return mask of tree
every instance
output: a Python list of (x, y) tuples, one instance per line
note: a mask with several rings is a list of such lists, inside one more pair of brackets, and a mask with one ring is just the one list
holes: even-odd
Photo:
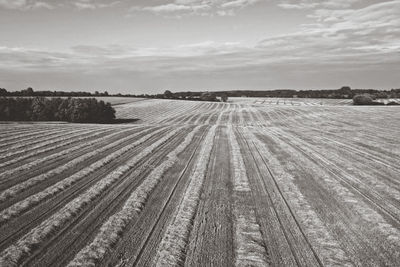
[(31, 105), (32, 109), (32, 113), (31, 120), (38, 121), (43, 121), (50, 120), (49, 116), (50, 118), (49, 110), (46, 106), (46, 99), (43, 97), (38, 97), (34, 98)]
[(27, 98), (10, 98), (0, 97), (0, 120), (23, 121), (21, 120), (30, 121), (55, 121), (81, 122), (104, 123), (111, 122), (115, 117), (115, 112), (110, 103), (104, 103), (104, 101), (98, 101), (94, 98), (88, 99), (75, 99), (71, 98), (65, 99), (57, 98), (47, 99), (43, 97)]
[(26, 90), (22, 90), (23, 95), (28, 96), (33, 96), (34, 94), (34, 92), (32, 88), (30, 87), (29, 86)]
[(205, 92), (201, 94), (200, 99), (204, 101), (217, 101), (216, 94), (214, 93), (209, 92)]
[(344, 87), (341, 87), (340, 91), (347, 93), (351, 93), (351, 87), (347, 86), (342, 86)]
[(4, 88), (0, 88), (0, 96), (6, 96), (8, 93), (6, 89)]
[(221, 93), (221, 98), (222, 102), (227, 102), (228, 98), (227, 94), (223, 93), (222, 95)]
[(167, 90), (164, 92), (164, 98), (173, 98), (173, 93), (171, 91)]
[(373, 101), (373, 97), (371, 95), (367, 94), (360, 94), (353, 97), (353, 104), (356, 105), (369, 105), (378, 104), (378, 103)]

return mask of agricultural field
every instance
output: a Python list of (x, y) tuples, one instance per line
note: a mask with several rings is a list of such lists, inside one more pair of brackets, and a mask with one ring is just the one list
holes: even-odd
[(236, 97), (234, 98), (230, 98), (230, 101), (234, 103), (243, 104), (263, 105), (296, 106), (319, 106), (324, 105), (331, 106), (335, 106), (352, 105), (352, 99), (330, 99), (318, 98), (320, 99), (312, 98), (271, 98), (265, 97), (267, 98), (243, 97)]
[(7, 123), (0, 124), (0, 266), (400, 266), (400, 108), (395, 106), (352, 106), (343, 100), (329, 101), (319, 105), (317, 100), (257, 99), (243, 98), (224, 103), (166, 100), (119, 101), (115, 107), (119, 119), (141, 119), (131, 124)]
[[(264, 105), (295, 106), (344, 106), (353, 105), (353, 99), (331, 99), (325, 98), (327, 99), (321, 98), (317, 99), (309, 98), (266, 98), (244, 97), (233, 97), (235, 98), (230, 98), (230, 102), (240, 104)], [(380, 102), (386, 104), (392, 102), (400, 103), (400, 99), (396, 98), (389, 99), (377, 99), (373, 101)]]

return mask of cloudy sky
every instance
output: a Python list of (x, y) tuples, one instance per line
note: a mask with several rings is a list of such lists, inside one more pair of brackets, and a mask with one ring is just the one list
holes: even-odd
[(0, 0), (0, 86), (12, 90), (19, 90), (30, 86), (37, 90), (93, 90), (128, 93), (146, 93), (163, 92), (166, 88), (173, 91), (190, 90), (263, 89), (286, 88), (305, 89), (340, 88), (343, 84), (356, 88), (376, 88), (387, 89), (400, 87), (400, 1), (356, 0), (141, 0), (134, 1), (123, 0)]

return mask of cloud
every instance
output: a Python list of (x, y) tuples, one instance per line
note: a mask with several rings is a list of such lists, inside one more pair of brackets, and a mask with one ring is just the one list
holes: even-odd
[(307, 35), (289, 35), (266, 39), (255, 46), (246, 46), (240, 43), (220, 43), (209, 41), (200, 43), (161, 48), (157, 47), (145, 48), (114, 45), (106, 46), (76, 46), (66, 53), (18, 48), (0, 47), (0, 83), (2, 87), (19, 89), (29, 86), (42, 89), (87, 89), (108, 90), (113, 87), (118, 92), (124, 92), (121, 88), (140, 88), (145, 89), (170, 88), (174, 90), (205, 89), (265, 89), (277, 87), (308, 88), (328, 87), (336, 82), (338, 87), (347, 82), (353, 86), (397, 86), (400, 81), (397, 74), (400, 69), (400, 61), (393, 50), (400, 48), (393, 47), (387, 52), (380, 42), (365, 44), (361, 46), (341, 46), (341, 42), (347, 42), (350, 37), (343, 35), (332, 36), (321, 42), (320, 34), (311, 32)]
[(93, 10), (101, 8), (109, 8), (119, 4), (122, 1), (115, 1), (109, 2), (111, 1), (106, 2), (102, 2), (90, 0), (79, 0), (77, 1), (71, 1), (70, 4), (72, 4), (74, 6), (79, 10)]
[(158, 15), (169, 16), (174, 16), (179, 17), (185, 15), (192, 15), (211, 16), (215, 15), (222, 16), (233, 16), (236, 10), (243, 8), (247, 6), (255, 4), (263, 0), (175, 0), (168, 3), (159, 5), (145, 6), (133, 6), (130, 10), (135, 12), (140, 11), (146, 11), (151, 12)]
[(246, 6), (255, 4), (256, 3), (260, 1), (258, 0), (236, 0), (232, 1), (228, 1), (224, 3), (221, 4), (221, 7), (224, 8), (242, 8)]
[(22, 0), (0, 0), (0, 8), (10, 9), (19, 10), (23, 10), (42, 9), (53, 9), (55, 6), (51, 3), (46, 2), (42, 1)]
[(27, 1), (25, 0), (0, 0), (0, 7), (6, 8), (9, 9), (18, 9), (23, 7), (27, 5)]
[[(215, 15), (222, 16), (233, 16), (237, 10), (257, 3), (264, 0), (168, 0), (156, 5), (135, 5), (130, 8), (130, 12), (137, 12), (141, 11), (168, 16), (196, 15), (209, 16)], [(131, 2), (127, 0), (110, 1), (104, 0), (72, 0), (68, 1), (34, 0), (0, 0), (0, 8), (26, 11), (36, 9), (74, 8), (80, 10), (94, 10), (102, 8), (109, 8), (122, 3), (128, 4)]]
[(170, 3), (171, 4), (162, 5), (147, 7), (143, 7), (142, 10), (149, 11), (157, 13), (162, 12), (169, 12), (186, 11), (191, 10), (194, 8), (191, 6), (178, 4)]
[[(236, 42), (217, 42), (210, 40), (192, 44), (184, 44), (168, 47), (138, 47), (118, 45), (100, 46), (79, 45), (72, 47), (69, 52), (48, 51), (14, 47), (0, 47), (0, 82), (4, 81), (3, 87), (13, 83), (9, 79), (20, 77), (29, 77), (33, 80), (55, 80), (50, 85), (57, 86), (54, 76), (63, 81), (71, 80), (68, 86), (75, 85), (75, 80), (85, 84), (92, 84), (99, 89), (131, 85), (144, 88), (170, 86), (175, 90), (182, 89), (202, 89), (206, 87), (230, 89), (235, 88), (259, 88), (284, 87), (303, 88), (307, 86), (322, 87), (338, 82), (338, 89), (342, 84), (350, 84), (354, 87), (397, 86), (400, 82), (398, 75), (400, 68), (400, 1), (385, 1), (362, 6), (347, 6), (339, 1), (335, 8), (327, 4), (323, 7), (319, 5), (307, 11), (312, 23), (301, 25), (297, 32), (269, 37), (253, 45)], [(196, 0), (180, 0), (171, 5), (150, 11), (159, 13), (196, 12), (183, 6), (194, 6), (202, 2)], [(223, 1), (218, 1), (220, 9), (205, 10), (209, 12), (232, 10), (222, 8)], [(238, 1), (224, 1), (224, 3), (235, 2), (234, 6), (242, 6)], [(301, 1), (310, 5), (317, 1)]]
[[(208, 41), (192, 44), (183, 44), (172, 47), (134, 47), (118, 45), (102, 46), (94, 46), (82, 45), (74, 46), (69, 53), (63, 53), (4, 47), (0, 49), (0, 66), (12, 68), (37, 69), (54, 68), (58, 69), (79, 68), (89, 69), (95, 66), (99, 69), (111, 69), (145, 71), (155, 71), (163, 73), (178, 71), (203, 71), (201, 72), (242, 68), (260, 68), (268, 66), (312, 66), (316, 68), (323, 66), (340, 67), (345, 69), (349, 66), (363, 68), (374, 68), (378, 65), (387, 66), (396, 63), (400, 63), (399, 53), (400, 49), (400, 19), (397, 15), (400, 11), (400, 4), (397, 0), (369, 5), (363, 8), (338, 10), (318, 9), (312, 12), (311, 18), (315, 19), (315, 23), (302, 25), (298, 32), (270, 37), (252, 45), (244, 45), (238, 42), (220, 42)], [(196, 0), (180, 0), (180, 4), (193, 4)]]
[(354, 4), (363, 1), (361, 0), (327, 0), (323, 1), (311, 0), (281, 0), (278, 4), (279, 7), (286, 9), (312, 9), (319, 8), (340, 9), (345, 9), (350, 7)]
[[(264, 55), (274, 58), (284, 57), (290, 54), (289, 64), (298, 64), (302, 65), (301, 69), (306, 69), (311, 66), (324, 69), (330, 68), (337, 72), (338, 68), (351, 72), (364, 70), (368, 71), (385, 69), (389, 72), (393, 72), (395, 65), (400, 66), (400, 16), (400, 1), (387, 1), (369, 5), (362, 8), (328, 9), (316, 9), (308, 16), (317, 21), (313, 24), (302, 25), (299, 31), (295, 33), (267, 38), (258, 44), (259, 49), (265, 51), (272, 51), (270, 55)], [(285, 62), (284, 58), (279, 62)]]
[(116, 1), (94, 0), (81, 0), (61, 1), (39, 0), (0, 0), (0, 8), (7, 9), (19, 10), (24, 11), (38, 9), (44, 9), (67, 8), (75, 8), (79, 10), (105, 8), (112, 7), (122, 2), (120, 1)]

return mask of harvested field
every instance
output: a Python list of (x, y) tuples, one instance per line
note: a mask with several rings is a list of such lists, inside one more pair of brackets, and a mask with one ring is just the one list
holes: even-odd
[(400, 108), (395, 106), (352, 107), (349, 100), (238, 98), (225, 103), (167, 100), (117, 99), (115, 104), (118, 119), (141, 119), (133, 124), (106, 125), (54, 123), (0, 123), (0, 266), (400, 266)]

